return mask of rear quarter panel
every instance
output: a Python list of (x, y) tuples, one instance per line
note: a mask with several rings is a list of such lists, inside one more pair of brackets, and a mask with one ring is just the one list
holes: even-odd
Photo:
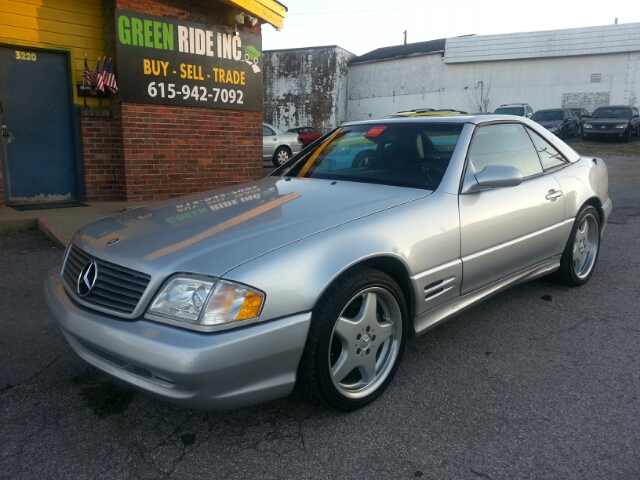
[[(603, 212), (601, 207), (607, 202), (609, 190), (608, 183), (608, 171), (605, 163), (602, 159), (594, 157), (581, 157), (579, 160), (568, 166), (553, 173), (560, 183), (563, 189), (563, 193), (565, 200), (565, 218), (568, 220), (575, 218), (580, 209), (588, 202), (594, 202), (598, 207), (603, 217), (605, 212)], [(601, 219), (603, 226), (606, 221), (606, 217)]]

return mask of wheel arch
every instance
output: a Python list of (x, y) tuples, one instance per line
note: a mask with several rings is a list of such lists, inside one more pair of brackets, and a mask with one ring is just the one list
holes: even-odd
[[(405, 264), (393, 256), (382, 255), (365, 259), (351, 265), (330, 283), (334, 283), (339, 277), (352, 271), (359, 268), (366, 267), (375, 269), (387, 274), (398, 284), (404, 296), (407, 308), (410, 338), (414, 335), (414, 330), (413, 321), (415, 317), (416, 307), (416, 298), (414, 290), (411, 285), (410, 275)], [(321, 295), (317, 300), (316, 303), (320, 300)]]
[(594, 207), (598, 214), (598, 218), (600, 225), (600, 230), (602, 231), (605, 221), (605, 215), (603, 207), (601, 202), (598, 197), (591, 197), (584, 202), (582, 208), (587, 205)]

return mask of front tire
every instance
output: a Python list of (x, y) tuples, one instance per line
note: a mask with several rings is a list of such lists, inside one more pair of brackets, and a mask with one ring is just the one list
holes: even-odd
[(600, 218), (594, 206), (586, 205), (580, 211), (577, 216), (568, 241), (561, 258), (561, 265), (559, 270), (555, 272), (555, 278), (561, 283), (571, 286), (579, 286), (585, 284), (593, 273), (598, 256), (601, 237)]
[(299, 370), (299, 380), (302, 387), (312, 396), (323, 400), (334, 409), (347, 412), (361, 408), (377, 399), (385, 390), (392, 380), (401, 361), (408, 332), (407, 310), (405, 298), (397, 283), (387, 274), (371, 268), (359, 268), (343, 275), (331, 285), (314, 308), (308, 337)]
[(272, 160), (274, 165), (278, 167), (286, 163), (291, 157), (291, 151), (285, 147), (279, 147), (275, 152)]

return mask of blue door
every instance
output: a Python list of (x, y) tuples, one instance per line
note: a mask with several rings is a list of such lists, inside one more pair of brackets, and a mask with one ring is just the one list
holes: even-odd
[(4, 144), (3, 157), (3, 177), (7, 204), (68, 201), (78, 199), (78, 171), (76, 159), (76, 139), (70, 77), (71, 72), (68, 54), (21, 48), (0, 47), (0, 114), (2, 122)]

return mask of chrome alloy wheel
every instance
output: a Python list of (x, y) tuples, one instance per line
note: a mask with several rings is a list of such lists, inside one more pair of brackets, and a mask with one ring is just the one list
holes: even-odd
[(275, 154), (274, 161), (275, 166), (279, 166), (284, 165), (291, 157), (290, 153), (289, 152), (286, 148), (282, 147), (279, 147)]
[(355, 399), (364, 397), (375, 391), (385, 380), (392, 370), (401, 347), (403, 327), (401, 310), (394, 296), (384, 288), (372, 287), (363, 290), (352, 297), (340, 314), (332, 332), (328, 358), (331, 379), (336, 389), (345, 397)]
[(591, 273), (596, 261), (599, 245), (599, 237), (600, 233), (597, 219), (589, 212), (582, 220), (577, 229), (574, 241), (572, 261), (575, 274), (579, 279), (584, 279)]

